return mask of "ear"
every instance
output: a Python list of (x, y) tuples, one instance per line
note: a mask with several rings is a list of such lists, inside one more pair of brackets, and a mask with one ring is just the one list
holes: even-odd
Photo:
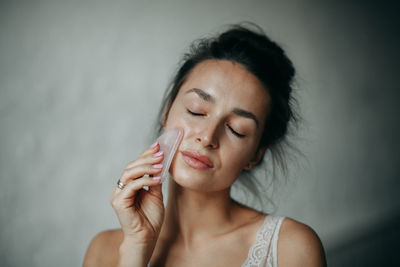
[(254, 156), (248, 163), (244, 168), (244, 170), (250, 171), (262, 158), (267, 148), (267, 146), (263, 146), (263, 147), (258, 148)]

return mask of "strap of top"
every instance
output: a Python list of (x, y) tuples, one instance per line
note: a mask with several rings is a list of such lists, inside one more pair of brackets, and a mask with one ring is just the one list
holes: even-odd
[(275, 227), (273, 237), (271, 243), (271, 252), (267, 260), (272, 263), (270, 264), (274, 267), (278, 267), (278, 257), (277, 250), (278, 250), (277, 246), (279, 234), (282, 223), (284, 219), (284, 217), (278, 217), (278, 220)]
[(246, 260), (242, 265), (242, 267), (277, 267), (277, 244), (279, 233), (280, 228), (284, 217), (269, 215), (267, 215), (262, 225), (259, 229), (256, 235), (256, 240), (251, 247), (248, 254), (248, 258)]

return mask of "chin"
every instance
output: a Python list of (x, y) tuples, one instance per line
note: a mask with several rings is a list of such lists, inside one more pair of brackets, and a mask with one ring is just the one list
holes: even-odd
[(176, 182), (176, 183), (182, 187), (195, 190), (207, 190), (210, 186), (209, 176), (194, 173), (194, 171), (188, 170), (183, 166), (179, 166), (179, 164), (177, 164), (172, 168), (170, 170), (170, 174), (171, 174), (170, 178)]

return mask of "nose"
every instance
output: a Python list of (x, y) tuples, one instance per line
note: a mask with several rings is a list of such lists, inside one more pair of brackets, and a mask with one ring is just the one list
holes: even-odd
[(219, 147), (218, 132), (218, 125), (209, 123), (210, 124), (205, 125), (202, 130), (198, 132), (196, 138), (196, 142), (200, 143), (202, 146), (211, 149), (215, 149)]

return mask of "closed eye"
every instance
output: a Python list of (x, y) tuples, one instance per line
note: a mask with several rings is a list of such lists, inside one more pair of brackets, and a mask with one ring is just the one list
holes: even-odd
[(205, 114), (199, 113), (194, 112), (188, 109), (187, 108), (188, 113), (194, 116), (205, 116)]
[[(244, 138), (245, 136), (245, 135), (238, 132), (234, 130), (231, 126), (227, 125), (227, 126), (232, 133), (236, 136), (240, 138)], [(187, 108), (187, 112), (192, 115), (195, 116), (205, 116), (205, 114), (201, 113), (194, 112), (188, 109)]]
[(244, 138), (245, 136), (245, 135), (238, 132), (234, 130), (231, 126), (227, 125), (227, 126), (233, 134), (240, 138)]

